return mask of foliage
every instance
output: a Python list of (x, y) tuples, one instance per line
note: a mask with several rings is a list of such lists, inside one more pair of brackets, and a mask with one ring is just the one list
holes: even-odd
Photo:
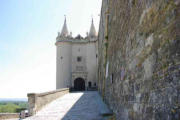
[(21, 111), (26, 109), (27, 107), (27, 102), (21, 102), (17, 101), (19, 102), (0, 102), (0, 113), (19, 113)]

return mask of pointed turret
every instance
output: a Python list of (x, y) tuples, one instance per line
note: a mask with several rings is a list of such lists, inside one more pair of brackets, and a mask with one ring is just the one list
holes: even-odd
[(60, 36), (65, 37), (67, 37), (69, 34), (67, 27), (66, 20), (66, 16), (64, 22), (64, 23)]
[(89, 33), (89, 37), (97, 37), (96, 31), (94, 25), (93, 18), (92, 20), (91, 27)]

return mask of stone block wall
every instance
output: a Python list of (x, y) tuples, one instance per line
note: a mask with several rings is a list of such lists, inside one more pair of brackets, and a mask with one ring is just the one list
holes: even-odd
[(68, 93), (69, 93), (69, 88), (62, 88), (64, 89), (60, 89), (53, 91), (42, 93), (29, 93), (28, 96), (29, 112), (30, 117), (32, 115), (33, 115), (43, 107), (52, 101)]
[(101, 14), (101, 18), (99, 32), (99, 54), (98, 58), (99, 67), (98, 71), (99, 79), (98, 84), (100, 93), (101, 93), (105, 101), (116, 115), (117, 120), (180, 120), (180, 0), (103, 0)]
[(15, 118), (19, 118), (19, 113), (0, 113), (0, 120), (10, 119)]

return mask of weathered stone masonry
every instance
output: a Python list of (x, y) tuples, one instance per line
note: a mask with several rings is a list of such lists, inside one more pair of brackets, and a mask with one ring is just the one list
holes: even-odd
[(103, 0), (101, 14), (101, 18), (99, 32), (99, 54), (98, 58), (99, 62), (99, 67), (98, 71), (99, 77), (99, 90), (106, 102), (116, 115), (116, 119), (121, 120), (176, 120), (180, 119), (180, 0)]
[(30, 93), (26, 96), (28, 96), (29, 111), (29, 115), (31, 116), (35, 114), (39, 111), (45, 106), (51, 102), (55, 100), (60, 97), (61, 97), (66, 94), (69, 93), (69, 88), (62, 88), (64, 89), (60, 89), (52, 91), (41, 93)]

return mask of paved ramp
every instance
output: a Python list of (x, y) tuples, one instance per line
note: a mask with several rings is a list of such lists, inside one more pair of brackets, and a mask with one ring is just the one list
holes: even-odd
[(108, 110), (106, 106), (102, 101), (98, 93), (99, 92), (93, 91), (89, 92), (89, 91), (85, 92), (81, 92), (69, 93), (59, 98), (47, 105), (33, 116), (26, 119), (27, 120), (103, 120), (101, 113)]

